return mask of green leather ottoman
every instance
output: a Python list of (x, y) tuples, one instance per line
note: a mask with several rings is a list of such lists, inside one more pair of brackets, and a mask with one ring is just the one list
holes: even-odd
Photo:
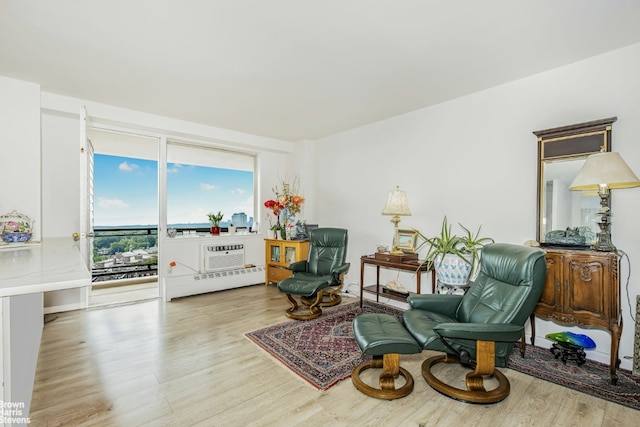
[[(320, 303), (322, 300), (324, 288), (328, 287), (329, 281), (322, 279), (313, 281), (303, 280), (299, 280), (293, 277), (280, 281), (277, 286), (280, 292), (285, 293), (288, 300), (290, 301), (291, 307), (286, 310), (285, 315), (290, 318), (298, 320), (308, 320), (316, 318), (322, 314)], [(304, 298), (316, 298), (308, 307), (308, 313), (302, 314), (298, 312), (299, 308), (299, 304), (293, 297), (294, 294)], [(306, 305), (305, 300), (301, 299), (303, 305)]]
[[(355, 387), (366, 395), (381, 399), (391, 400), (407, 396), (413, 391), (414, 383), (412, 375), (405, 369), (400, 367), (399, 354), (416, 354), (422, 351), (421, 347), (404, 327), (399, 319), (392, 315), (371, 313), (357, 316), (353, 322), (354, 336), (359, 347), (363, 353), (372, 356), (372, 360), (364, 362), (354, 368), (352, 375), (352, 381)], [(360, 373), (371, 368), (382, 368), (379, 380), (379, 388), (372, 387), (361, 380)], [(405, 378), (405, 384), (399, 388), (395, 388), (395, 378), (399, 375)]]

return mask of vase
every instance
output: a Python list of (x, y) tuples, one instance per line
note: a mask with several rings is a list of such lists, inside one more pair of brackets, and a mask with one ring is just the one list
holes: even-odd
[(466, 261), (453, 254), (441, 254), (434, 260), (434, 269), (435, 267), (438, 282), (444, 284), (454, 286), (465, 286), (469, 281), (469, 277), (471, 273), (471, 261), (470, 256)]
[(286, 227), (284, 227), (280, 229), (280, 236), (282, 240), (287, 240), (286, 229)]
[(220, 227), (216, 226), (215, 227), (211, 227), (211, 235), (220, 235)]

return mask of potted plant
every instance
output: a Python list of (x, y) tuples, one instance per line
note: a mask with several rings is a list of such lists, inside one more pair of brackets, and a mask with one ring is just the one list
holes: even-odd
[(480, 236), (480, 226), (475, 234), (461, 224), (458, 224), (466, 234), (462, 236), (452, 234), (451, 227), (447, 222), (446, 216), (443, 221), (440, 234), (429, 238), (419, 231), (415, 230), (422, 241), (418, 247), (418, 252), (422, 247), (429, 246), (422, 262), (427, 264), (428, 268), (434, 268), (439, 282), (443, 284), (458, 286), (463, 286), (469, 283), (470, 277), (474, 277), (479, 265), (481, 249), (487, 244), (495, 242), (492, 238)]
[(214, 235), (220, 235), (220, 227), (219, 225), (224, 215), (219, 211), (217, 214), (210, 213), (208, 214), (208, 218), (211, 223), (211, 234)]

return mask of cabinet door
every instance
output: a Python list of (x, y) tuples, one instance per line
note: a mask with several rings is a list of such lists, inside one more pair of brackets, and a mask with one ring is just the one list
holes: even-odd
[(297, 246), (292, 246), (285, 244), (284, 247), (284, 260), (283, 260), (285, 265), (288, 265), (298, 260), (297, 255)]
[(561, 299), (562, 291), (562, 255), (547, 253), (546, 257), (547, 273), (546, 280), (543, 291), (536, 308), (536, 313), (543, 315), (555, 312), (562, 312), (562, 303)]
[(568, 259), (566, 276), (565, 305), (567, 314), (571, 314), (577, 319), (587, 319), (595, 320), (599, 319), (606, 323), (610, 315), (608, 308), (610, 304), (610, 288), (611, 284), (606, 273), (610, 271), (608, 257), (589, 257), (573, 256)]
[(282, 255), (281, 246), (282, 245), (278, 244), (269, 243), (269, 251), (268, 249), (270, 263), (281, 264), (282, 262)]

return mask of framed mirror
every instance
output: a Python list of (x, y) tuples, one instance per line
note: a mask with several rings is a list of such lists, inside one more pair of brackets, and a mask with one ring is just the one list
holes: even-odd
[(573, 248), (587, 248), (594, 243), (598, 230), (596, 213), (600, 206), (600, 199), (596, 192), (571, 191), (569, 187), (585, 162), (588, 155), (602, 151), (611, 151), (611, 128), (617, 117), (532, 132), (537, 136), (538, 146), (537, 215), (537, 240), (543, 246), (565, 246)]

